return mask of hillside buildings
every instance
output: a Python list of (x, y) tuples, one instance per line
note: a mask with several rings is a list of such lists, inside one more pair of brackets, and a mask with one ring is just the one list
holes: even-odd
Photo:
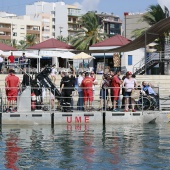
[(102, 25), (102, 32), (105, 33), (111, 37), (112, 36), (117, 34), (122, 35), (122, 22), (119, 16), (117, 16), (112, 13), (110, 14), (102, 12), (103, 13), (96, 13), (96, 15), (98, 19), (99, 25)]

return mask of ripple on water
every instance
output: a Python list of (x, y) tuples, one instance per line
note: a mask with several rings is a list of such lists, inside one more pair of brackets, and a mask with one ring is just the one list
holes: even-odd
[(85, 127), (80, 125), (78, 127), (73, 126), (68, 128), (67, 126), (57, 126), (53, 129), (49, 126), (3, 126), (0, 135), (0, 169), (45, 169), (43, 170), (52, 169), (67, 169), (71, 170), (98, 169), (128, 169), (132, 170), (141, 169), (169, 169), (170, 165), (170, 144), (169, 137), (170, 125), (166, 124), (161, 125), (112, 125), (104, 127), (98, 125)]

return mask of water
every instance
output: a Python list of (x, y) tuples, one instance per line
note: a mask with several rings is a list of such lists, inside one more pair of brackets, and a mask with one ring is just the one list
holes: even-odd
[(53, 129), (49, 126), (2, 126), (0, 137), (0, 169), (11, 169), (18, 170), (22, 169), (41, 170), (54, 170), (58, 169), (79, 170), (89, 170), (93, 169), (98, 170), (98, 169), (107, 170), (119, 170), (123, 169), (130, 170), (144, 170), (161, 169), (163, 170), (170, 169), (170, 142), (169, 138), (170, 130), (170, 124), (157, 125), (152, 124), (148, 125), (118, 125), (106, 126), (104, 129), (101, 125), (89, 126), (80, 125), (74, 126), (57, 126)]

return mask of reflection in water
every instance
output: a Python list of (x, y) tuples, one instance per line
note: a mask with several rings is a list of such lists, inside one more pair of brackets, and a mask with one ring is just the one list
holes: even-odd
[(16, 170), (23, 169), (55, 169), (76, 169), (74, 170), (83, 169), (115, 169), (113, 170), (128, 169), (132, 170), (141, 169), (163, 169), (168, 170), (170, 165), (170, 150), (169, 152), (170, 144), (169, 137), (170, 125), (166, 124), (162, 125), (118, 125), (106, 126), (104, 129), (101, 125), (91, 126), (78, 125), (74, 126), (56, 126), (52, 130), (50, 126), (2, 126), (2, 134), (0, 134), (0, 153), (0, 169), (12, 169)]
[(21, 150), (20, 146), (19, 148), (18, 145), (19, 141), (18, 137), (16, 133), (11, 133), (7, 135), (6, 144), (6, 148), (5, 157), (6, 161), (5, 166), (7, 169), (19, 170), (19, 167), (17, 167), (17, 162), (19, 158), (19, 153)]

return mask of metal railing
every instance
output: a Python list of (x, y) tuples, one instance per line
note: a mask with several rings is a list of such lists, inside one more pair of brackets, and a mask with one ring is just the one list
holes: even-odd
[[(163, 55), (164, 57), (163, 53), (159, 52), (161, 53), (148, 53), (151, 54), (147, 57), (146, 61), (147, 59), (146, 64), (147, 65), (150, 61), (157, 60), (161, 61), (162, 58), (163, 60)], [(133, 70), (134, 73), (138, 70), (144, 66), (145, 66), (145, 58), (142, 58), (141, 60), (134, 65)]]
[[(2, 107), (2, 112), (7, 112), (11, 104), (9, 99), (12, 97), (16, 102), (12, 103), (13, 104), (12, 109), (17, 110), (20, 102), (25, 104), (23, 109), (22, 107), (22, 112), (33, 111), (47, 111), (51, 113), (59, 111), (62, 112), (69, 112), (74, 111), (81, 112), (93, 112), (97, 111), (104, 112), (111, 111), (124, 112), (126, 106), (124, 102), (128, 96), (125, 96), (124, 91), (122, 94), (123, 88), (118, 88), (120, 90), (120, 94), (117, 96), (115, 96), (114, 91), (116, 88), (100, 88), (90, 89), (86, 88), (81, 90), (74, 90), (69, 88), (65, 89), (60, 98), (60, 100), (55, 99), (55, 94), (52, 94), (51, 89), (35, 87), (30, 89), (29, 95), (24, 95), (24, 90), (18, 89), (17, 87), (16, 92), (17, 90), (16, 96), (12, 95), (7, 91), (9, 89), (1, 88), (2, 94), (2, 101), (1, 105)], [(134, 109), (141, 112), (151, 110), (160, 110), (161, 106), (159, 100), (159, 87), (154, 87), (154, 90), (157, 95), (155, 97), (151, 95), (144, 95), (140, 91), (139, 96), (134, 99), (130, 96), (129, 97), (128, 111), (132, 112), (133, 104), (135, 107)], [(116, 109), (115, 111), (113, 107), (113, 102), (116, 97)], [(88, 102), (90, 98), (91, 103)], [(86, 96), (84, 96), (86, 92)], [(22, 102), (19, 100), (23, 100)], [(84, 105), (87, 104), (87, 108), (86, 105)]]

